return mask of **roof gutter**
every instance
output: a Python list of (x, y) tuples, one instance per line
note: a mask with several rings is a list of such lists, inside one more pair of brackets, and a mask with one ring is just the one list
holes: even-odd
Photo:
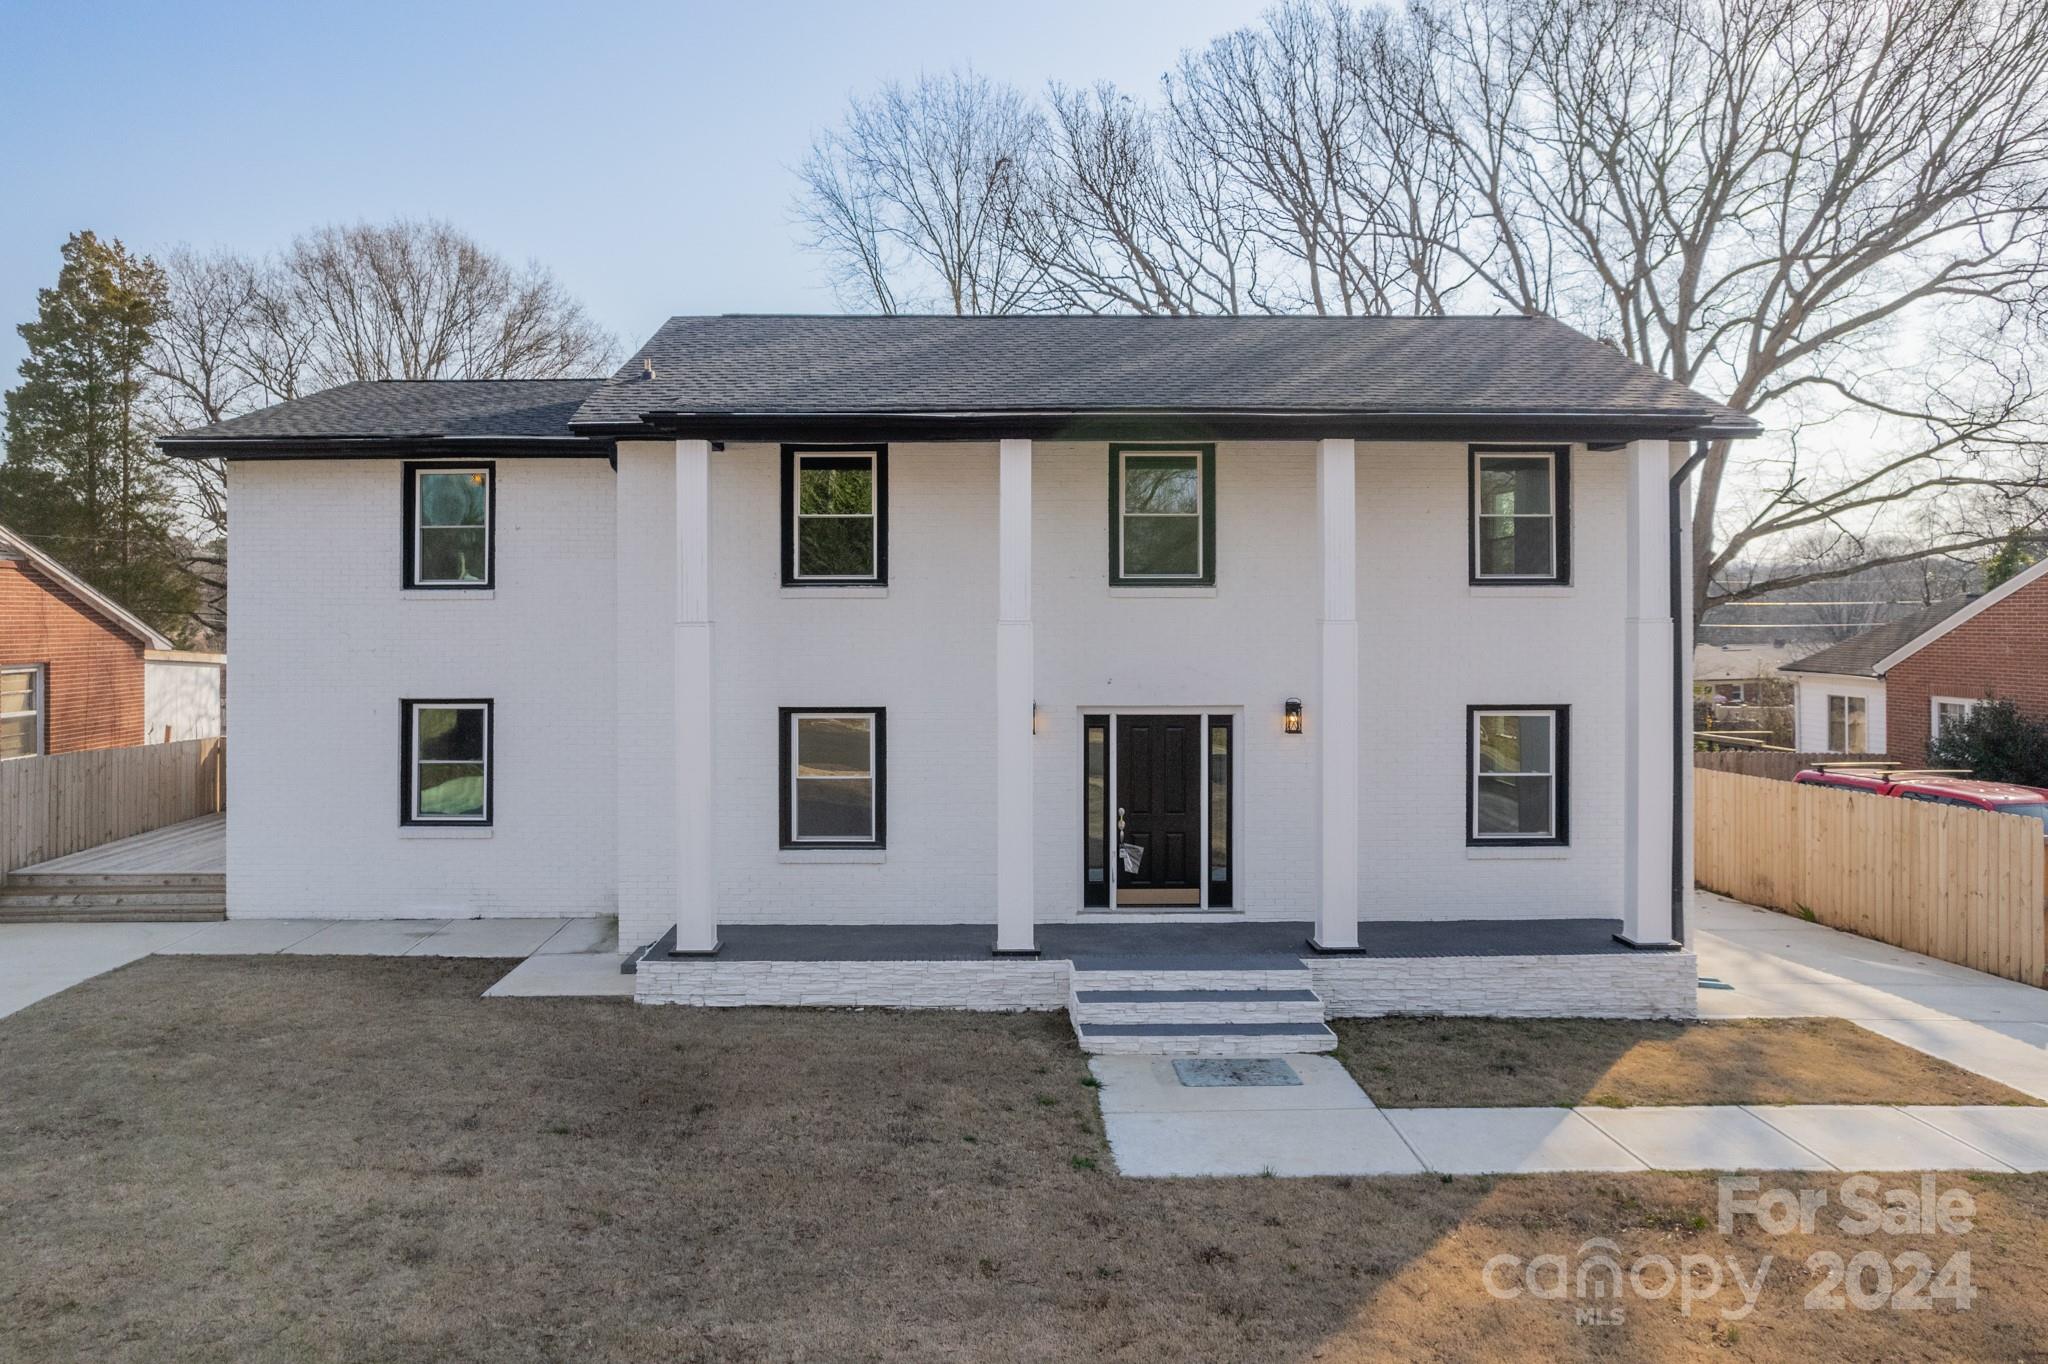
[(465, 457), (489, 455), (496, 457), (609, 458), (614, 452), (613, 440), (590, 436), (456, 436), (431, 434), (360, 437), (317, 436), (163, 437), (156, 442), (162, 454), (175, 458), (221, 458), (231, 460), (286, 460), (316, 458), (373, 458), (412, 455), (431, 457)]

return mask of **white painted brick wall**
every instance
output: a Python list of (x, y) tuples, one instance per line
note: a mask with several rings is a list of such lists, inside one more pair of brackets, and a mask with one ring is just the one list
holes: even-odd
[(640, 1003), (671, 1003), (707, 1007), (771, 1006), (847, 1006), (956, 1009), (980, 1011), (1054, 1010), (1066, 1007), (1070, 966), (1064, 961), (971, 961), (799, 962), (723, 961), (715, 959), (690, 961), (646, 960), (639, 964), (635, 979), (635, 1000)]
[[(229, 580), (235, 742), (229, 745), (228, 897), (230, 917), (444, 917), (596, 914), (612, 909), (613, 475), (605, 460), (498, 460), (496, 593), (401, 593), (402, 473), (399, 460), (235, 462), (228, 473), (234, 524)], [(495, 825), (489, 838), (415, 838), (399, 828), (399, 702), (401, 697), (490, 697), (496, 701)]]
[(1330, 1017), (1357, 1017), (1396, 1014), (1525, 1017), (1695, 1018), (1697, 1014), (1697, 957), (1690, 951), (1558, 956), (1408, 958), (1338, 957), (1310, 959), (1309, 970)]

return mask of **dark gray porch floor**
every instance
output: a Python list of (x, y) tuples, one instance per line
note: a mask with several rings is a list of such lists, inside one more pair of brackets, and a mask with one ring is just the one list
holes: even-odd
[[(1126, 962), (1152, 969), (1213, 966), (1225, 958), (1235, 967), (1256, 969), (1267, 961), (1290, 967), (1313, 952), (1306, 943), (1314, 928), (1310, 921), (1241, 921), (1226, 923), (1069, 923), (1037, 925), (1037, 943), (1042, 959), (1063, 959), (1100, 970)], [(720, 961), (916, 961), (989, 959), (994, 940), (992, 922), (932, 925), (722, 924)], [(1360, 941), (1367, 955), (1387, 958), (1600, 955), (1633, 951), (1613, 938), (1623, 925), (1613, 918), (1530, 920), (1370, 921), (1359, 924)], [(673, 945), (673, 930), (651, 949), (658, 959)]]

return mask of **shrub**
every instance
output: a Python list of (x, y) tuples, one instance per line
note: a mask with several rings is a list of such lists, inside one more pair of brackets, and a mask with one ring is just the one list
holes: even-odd
[(2022, 714), (2014, 702), (1992, 698), (1975, 707), (1967, 717), (1947, 724), (1939, 738), (1930, 743), (1927, 754), (1930, 767), (1967, 768), (1979, 779), (2035, 786), (2048, 785), (2048, 723)]

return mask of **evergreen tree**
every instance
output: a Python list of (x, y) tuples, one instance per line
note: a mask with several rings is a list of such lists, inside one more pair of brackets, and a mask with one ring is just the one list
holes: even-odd
[(196, 595), (180, 540), (172, 491), (152, 446), (155, 431), (146, 416), (147, 354), (164, 306), (165, 282), (156, 264), (88, 231), (73, 234), (65, 243), (57, 283), (38, 292), (37, 318), (18, 327), (29, 351), (19, 370), (21, 382), (5, 396), (6, 462), (0, 466), (0, 520), (28, 537), (98, 588), (168, 635), (186, 635)]
[(1999, 586), (2036, 561), (2038, 556), (2030, 551), (2021, 533), (2014, 531), (2002, 544), (1997, 552), (1985, 565), (1985, 589), (1989, 591)]

